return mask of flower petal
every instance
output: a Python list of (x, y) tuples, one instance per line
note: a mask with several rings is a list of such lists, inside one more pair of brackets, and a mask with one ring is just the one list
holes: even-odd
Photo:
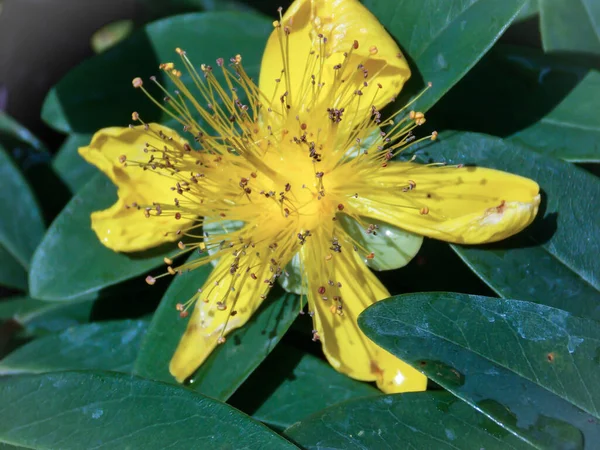
[[(372, 273), (365, 266), (358, 253), (352, 250), (352, 244), (342, 242), (343, 231), (338, 227), (335, 232), (342, 244), (342, 252), (332, 252), (328, 249), (332, 243), (324, 239), (325, 233), (316, 234), (304, 245), (301, 256), (306, 262), (309, 291), (308, 295), (309, 303), (315, 314), (313, 318), (315, 330), (323, 345), (324, 352), (329, 362), (338, 371), (356, 379), (367, 381), (376, 381), (379, 388), (387, 393), (421, 391), (425, 389), (427, 381), (425, 376), (388, 352), (379, 347), (366, 337), (358, 327), (357, 318), (362, 311), (374, 302), (389, 297), (389, 293)], [(341, 299), (342, 315), (338, 307), (338, 295)]]
[(186, 142), (169, 128), (154, 124), (150, 124), (150, 132), (145, 131), (143, 126), (128, 128), (111, 127), (100, 130), (93, 137), (89, 146), (80, 148), (79, 152), (82, 157), (105, 173), (118, 188), (118, 201), (108, 209), (91, 213), (92, 227), (103, 244), (112, 250), (129, 252), (143, 250), (154, 247), (166, 242), (178, 240), (177, 230), (190, 223), (194, 219), (185, 219), (175, 220), (173, 214), (146, 218), (142, 206), (156, 204), (173, 204), (174, 195), (171, 187), (176, 183), (170, 178), (152, 170), (145, 170), (134, 164), (124, 165), (120, 160), (147, 162), (149, 157), (144, 151), (147, 143), (161, 149), (165, 144), (156, 134), (160, 132), (173, 138), (171, 145), (182, 145)]
[[(244, 325), (261, 304), (269, 289), (269, 285), (263, 281), (270, 277), (270, 266), (267, 260), (253, 269), (257, 279), (246, 274), (241, 277), (229, 273), (236, 256), (232, 253), (225, 253), (220, 259), (217, 265), (203, 286), (202, 292), (196, 302), (186, 330), (171, 360), (169, 369), (172, 375), (180, 382), (185, 381), (205, 360), (218, 344), (219, 337), (227, 335), (231, 331)], [(218, 307), (217, 302), (223, 301), (227, 308), (222, 310)]]
[(499, 241), (515, 234), (527, 227), (535, 218), (540, 203), (539, 186), (532, 180), (505, 172), (477, 167), (433, 166), (402, 162), (396, 162), (374, 175), (372, 181), (374, 189), (355, 198), (350, 198), (349, 202), (358, 214), (384, 221), (418, 234), (454, 243), (473, 244)]
[[(336, 76), (346, 79), (341, 90), (351, 95), (358, 89), (363, 89), (363, 82), (372, 80), (375, 75), (377, 83), (383, 87), (377, 92), (374, 104), (377, 108), (383, 107), (397, 95), (410, 76), (410, 69), (399, 48), (375, 17), (357, 0), (296, 0), (283, 15), (282, 26), (289, 29), (288, 42), (283, 44), (283, 49), (287, 48), (289, 67), (286, 71), (290, 81), (292, 103), (301, 101), (299, 93), (311, 85), (310, 75), (314, 74), (317, 80), (324, 84), (324, 91), (319, 95), (320, 99), (337, 98), (340, 94), (330, 96)], [(280, 42), (280, 34), (285, 37), (285, 33), (276, 27), (268, 40), (262, 61), (259, 87), (268, 99), (272, 98), (278, 102), (280, 97), (288, 88), (282, 71), (284, 64)], [(319, 74), (318, 63), (313, 72), (307, 72), (305, 68), (313, 66), (314, 56), (308, 54), (313, 50), (324, 53), (325, 60), (322, 70)], [(334, 66), (344, 62), (344, 52), (349, 52), (357, 40), (358, 48), (353, 49), (347, 66), (340, 75)], [(366, 99), (361, 102), (362, 108), (368, 109), (373, 95), (369, 95), (365, 92)], [(328, 39), (324, 46), (320, 42), (319, 34)], [(356, 70), (359, 64), (363, 65), (366, 72), (361, 69)]]

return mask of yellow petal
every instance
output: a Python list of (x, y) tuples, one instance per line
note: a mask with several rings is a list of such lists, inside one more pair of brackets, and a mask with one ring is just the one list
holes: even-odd
[[(219, 338), (225, 336), (231, 331), (244, 325), (261, 304), (270, 286), (263, 281), (271, 276), (269, 263), (260, 264), (254, 269), (255, 279), (247, 274), (240, 277), (236, 274), (231, 275), (230, 270), (235, 257), (232, 253), (226, 253), (220, 260), (204, 285), (198, 300), (195, 305), (186, 330), (171, 360), (169, 369), (171, 374), (180, 382), (185, 381), (205, 360), (218, 344)], [(226, 305), (226, 309), (220, 310), (216, 302), (222, 302)]]
[[(363, 89), (363, 83), (376, 75), (375, 84), (380, 83), (382, 87), (376, 94), (374, 104), (378, 109), (390, 102), (399, 92), (410, 76), (410, 69), (399, 48), (375, 17), (357, 0), (296, 0), (284, 14), (280, 29), (275, 28), (267, 43), (262, 62), (259, 87), (266, 97), (278, 103), (281, 95), (289, 89), (281, 70), (284, 66), (280, 41), (283, 35), (283, 46), (289, 66), (286, 72), (289, 77), (291, 103), (307, 102), (307, 98), (298, 94), (310, 87), (310, 75), (314, 73), (315, 79), (324, 84), (324, 91), (319, 95), (319, 99), (328, 103), (325, 107), (334, 106), (332, 99), (344, 95), (353, 95), (356, 89)], [(351, 56), (340, 77), (346, 80), (339, 87), (338, 93), (331, 95), (337, 70), (333, 68), (344, 61), (344, 52), (350, 52), (355, 40), (359, 47), (352, 50)], [(312, 67), (316, 54), (309, 55), (312, 50), (325, 56), (322, 72), (317, 68), (307, 71), (305, 67)], [(369, 109), (373, 94), (365, 93), (365, 99), (361, 101), (361, 111)], [(319, 33), (328, 39), (324, 47), (320, 42)], [(363, 71), (356, 68), (362, 63), (368, 74), (366, 79)], [(289, 34), (287, 44), (283, 27), (287, 27)]]
[(505, 172), (477, 167), (431, 166), (400, 162), (390, 164), (373, 178), (374, 190), (364, 192), (357, 198), (351, 198), (349, 202), (363, 216), (373, 217), (418, 234), (454, 243), (475, 244), (499, 241), (515, 234), (527, 227), (535, 218), (540, 203), (539, 186), (532, 180)]
[(148, 249), (166, 242), (178, 240), (177, 230), (190, 223), (191, 219), (176, 220), (172, 214), (147, 218), (144, 214), (143, 206), (155, 203), (173, 205), (174, 195), (171, 188), (175, 183), (171, 177), (163, 176), (152, 170), (144, 170), (132, 162), (148, 162), (149, 156), (144, 151), (146, 143), (161, 149), (165, 144), (155, 133), (161, 132), (173, 138), (172, 145), (182, 145), (186, 142), (169, 128), (155, 124), (151, 124), (152, 133), (146, 132), (143, 127), (125, 128), (112, 127), (100, 130), (93, 137), (90, 145), (79, 149), (80, 155), (107, 175), (118, 188), (118, 201), (107, 210), (95, 212), (91, 215), (92, 227), (103, 244), (112, 250), (129, 252)]
[[(362, 333), (357, 324), (357, 317), (363, 310), (376, 301), (389, 297), (389, 293), (378, 280), (365, 266), (357, 252), (353, 251), (351, 244), (342, 242), (342, 253), (329, 251), (331, 244), (321, 233), (310, 237), (311, 241), (304, 245), (301, 256), (304, 260), (307, 273), (309, 291), (308, 295), (310, 307), (314, 312), (314, 326), (329, 362), (336, 370), (358, 380), (369, 381), (376, 381), (379, 388), (387, 393), (418, 391), (426, 390), (426, 377), (410, 366), (376, 345)], [(341, 240), (343, 233), (339, 227), (334, 234)], [(341, 297), (341, 314), (336, 297)]]

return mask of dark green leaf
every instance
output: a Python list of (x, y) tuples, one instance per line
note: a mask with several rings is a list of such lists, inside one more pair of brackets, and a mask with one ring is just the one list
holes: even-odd
[[(224, 344), (218, 346), (200, 368), (192, 377), (189, 387), (200, 393), (225, 401), (273, 349), (300, 311), (299, 301), (297, 295), (286, 293), (278, 288), (274, 288), (264, 303), (246, 325), (230, 334)], [(180, 318), (175, 306), (188, 300), (203, 284), (210, 272), (212, 266), (206, 266), (176, 277), (169, 287), (151, 323), (134, 368), (134, 373), (141, 376), (171, 383), (176, 383), (168, 369), (169, 362), (187, 325), (187, 319)]]
[(600, 237), (594, 224), (600, 223), (600, 211), (591, 199), (600, 198), (600, 179), (568, 163), (536, 153), (500, 139), (473, 133), (448, 133), (436, 144), (428, 146), (418, 152), (421, 161), (474, 164), (504, 170), (531, 178), (539, 183), (543, 193), (541, 209), (537, 219), (527, 230), (510, 239), (490, 246), (453, 247), (475, 272), (495, 290), (504, 297), (515, 297), (560, 308), (585, 317), (600, 318), (600, 258)]
[(160, 0), (140, 0), (140, 3), (146, 15), (152, 18), (158, 18), (166, 16), (171, 16), (177, 13), (191, 12), (196, 11), (227, 11), (231, 10), (252, 12), (252, 7), (247, 3), (234, 0), (172, 0), (167, 3)]
[(600, 4), (595, 0), (540, 0), (541, 27), (543, 47), (547, 51), (566, 51), (596, 54), (600, 54)]
[(68, 191), (50, 167), (51, 156), (43, 144), (25, 128), (9, 116), (0, 111), (0, 144), (18, 167), (26, 180), (38, 201), (44, 218), (47, 222), (51, 221), (68, 200), (70, 196)]
[(528, 302), (449, 293), (422, 293), (395, 297), (378, 303), (367, 309), (359, 318), (359, 325), (369, 338), (422, 372), (439, 384), (480, 409), (503, 426), (536, 445), (545, 445), (557, 438), (559, 443), (555, 448), (579, 448), (583, 442), (594, 442), (600, 438), (599, 406), (600, 390), (596, 384), (600, 335), (600, 323), (575, 317), (564, 311)]
[(142, 320), (123, 320), (125, 321), (103, 322), (82, 325), (70, 328), (58, 334), (46, 336), (35, 340), (19, 348), (0, 361), (0, 375), (20, 373), (35, 373), (56, 371), (93, 369), (123, 372), (131, 372), (140, 344), (148, 326), (148, 321)]
[(116, 200), (116, 187), (103, 174), (96, 174), (73, 198), (51, 225), (43, 240), (37, 249), (33, 259), (29, 279), (30, 293), (32, 297), (43, 300), (64, 301), (95, 292), (103, 288), (142, 274), (163, 263), (163, 258), (168, 250), (172, 250), (173, 245), (166, 245), (146, 252), (132, 253), (117, 253), (103, 246), (90, 226), (90, 213), (107, 208)]
[(132, 87), (131, 80), (138, 75), (145, 79), (153, 75), (170, 90), (172, 84), (158, 68), (159, 64), (177, 59), (176, 47), (184, 48), (196, 66), (202, 63), (212, 64), (219, 57), (228, 57), (239, 53), (243, 55), (246, 69), (251, 76), (257, 76), (259, 62), (268, 36), (272, 29), (271, 22), (258, 15), (221, 12), (217, 13), (197, 13), (171, 17), (148, 25), (114, 48), (85, 62), (70, 72), (49, 92), (42, 110), (42, 117), (49, 125), (64, 132), (92, 133), (103, 127), (115, 125), (126, 126), (131, 120), (131, 112), (136, 110), (146, 122), (166, 121), (167, 117), (162, 111), (144, 97), (142, 93)]
[(508, 137), (541, 153), (571, 161), (600, 161), (600, 118), (594, 106), (600, 101), (600, 73), (590, 68), (589, 60), (569, 56), (547, 55), (538, 50), (511, 46), (497, 46), (441, 100), (431, 112), (429, 118), (436, 127), (482, 132), (502, 137)]
[(368, 384), (354, 380), (334, 370), (327, 362), (281, 343), (275, 349), (230, 399), (228, 403), (251, 415), (255, 418), (276, 428), (284, 429), (307, 416), (334, 404), (353, 398), (380, 394), (379, 390)]
[(468, 405), (447, 392), (425, 392), (396, 395), (389, 395), (349, 400), (318, 412), (287, 429), (284, 434), (304, 449), (367, 449), (390, 448), (439, 449), (515, 449), (532, 448)]
[(52, 163), (53, 168), (60, 178), (69, 188), (74, 193), (80, 189), (97, 173), (97, 169), (93, 166), (85, 161), (77, 152), (78, 148), (87, 145), (91, 142), (92, 134), (79, 134), (75, 133), (68, 136), (54, 157)]
[(531, 126), (514, 134), (511, 138), (517, 142), (526, 145), (539, 152), (571, 161), (580, 162), (600, 162), (600, 116), (594, 106), (600, 103), (600, 72), (592, 70), (585, 77), (554, 110)]
[(185, 389), (127, 375), (105, 372), (65, 372), (7, 377), (0, 378), (0, 395), (3, 401), (0, 411), (0, 441), (31, 448), (59, 448), (65, 450), (87, 448), (104, 449), (127, 448), (142, 449), (239, 448), (241, 443), (247, 449), (290, 449), (294, 446), (264, 426), (224, 404)]
[(515, 17), (515, 22), (520, 21), (525, 21), (533, 18), (539, 15), (539, 0), (527, 0), (524, 7), (520, 11), (516, 18)]
[[(32, 133), (5, 113), (0, 110), (0, 142), (9, 142), (10, 144), (5, 144), (11, 149), (11, 155), (18, 163), (21, 169), (26, 171), (30, 166), (42, 161), (47, 161), (49, 158), (49, 154), (43, 143), (36, 138)], [(18, 143), (24, 144), (19, 147)]]
[(27, 297), (18, 297), (0, 302), (0, 319), (4, 320), (11, 319), (22, 326), (26, 335), (36, 335), (61, 331), (67, 328), (89, 321), (93, 305), (93, 299), (83, 299), (76, 301), (66, 303), (60, 302), (49, 302), (37, 300)]
[(22, 265), (0, 244), (0, 285), (17, 289), (25, 291), (27, 288), (27, 273)]
[(506, 0), (500, 1), (472, 0), (457, 0), (450, 2), (440, 2), (436, 0), (368, 0), (364, 3), (378, 18), (401, 46), (410, 62), (413, 75), (404, 90), (408, 94), (399, 96), (398, 106), (402, 106), (408, 99), (407, 95), (413, 95), (424, 87), (427, 82), (432, 82), (433, 86), (417, 104), (418, 109), (424, 111), (428, 109), (474, 66), (500, 36), (525, 4), (526, 0)]
[(0, 192), (0, 245), (16, 259), (23, 268), (28, 269), (32, 255), (37, 245), (43, 236), (45, 228), (38, 204), (28, 184), (1, 143), (0, 144), (0, 178), (2, 182), (2, 188)]

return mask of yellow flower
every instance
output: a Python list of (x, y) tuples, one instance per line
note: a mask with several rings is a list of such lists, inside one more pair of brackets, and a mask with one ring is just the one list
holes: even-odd
[[(384, 120), (379, 111), (398, 94), (411, 72), (397, 45), (373, 16), (356, 0), (296, 0), (275, 25), (264, 54), (258, 87), (245, 73), (240, 55), (196, 68), (179, 48), (180, 68), (171, 62), (160, 65), (179, 90), (171, 93), (155, 82), (166, 102), (155, 101), (137, 77), (133, 82), (182, 125), (187, 141), (165, 126), (143, 123), (135, 112), (133, 117), (141, 126), (100, 130), (80, 154), (107, 174), (118, 187), (119, 201), (109, 209), (92, 214), (92, 226), (102, 243), (116, 251), (137, 251), (175, 240), (183, 252), (199, 251), (199, 259), (177, 267), (167, 258), (168, 274), (175, 274), (213, 261), (217, 265), (199, 293), (177, 306), (183, 318), (192, 312), (186, 331), (171, 362), (170, 371), (181, 382), (191, 375), (231, 330), (243, 325), (259, 306), (277, 279), (284, 278), (292, 258), (301, 271), (302, 289), (314, 321), (313, 339), (319, 340), (332, 367), (358, 380), (375, 381), (385, 393), (424, 390), (426, 377), (371, 342), (357, 327), (356, 317), (369, 305), (390, 295), (364, 263), (379, 256), (343, 224), (353, 223), (374, 234), (379, 220), (407, 230), (407, 260), (415, 254), (423, 236), (465, 244), (493, 242), (517, 233), (533, 221), (540, 201), (538, 184), (528, 179), (484, 168), (431, 165), (392, 161), (393, 156), (415, 142), (411, 132), (425, 121), (422, 113), (401, 111)], [(183, 84), (180, 69), (188, 73), (193, 82)], [(157, 278), (146, 278), (151, 285)], [(435, 139), (436, 133), (423, 139)]]

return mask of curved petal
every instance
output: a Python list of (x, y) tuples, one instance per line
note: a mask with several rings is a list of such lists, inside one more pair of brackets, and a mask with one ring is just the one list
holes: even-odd
[(301, 255), (307, 268), (309, 304), (314, 311), (313, 320), (317, 338), (322, 342), (324, 352), (331, 365), (337, 370), (353, 378), (365, 381), (376, 381), (379, 388), (387, 393), (418, 391), (425, 390), (427, 381), (426, 377), (410, 366), (376, 345), (365, 336), (357, 325), (357, 317), (363, 310), (376, 301), (389, 297), (389, 293), (372, 273), (364, 265), (359, 254), (353, 250), (351, 244), (342, 241), (343, 232), (338, 227), (333, 235), (338, 237), (341, 244), (341, 252), (330, 251), (331, 242), (324, 239), (325, 233), (316, 234), (304, 245)]
[(150, 124), (150, 132), (146, 131), (143, 126), (128, 128), (113, 127), (100, 130), (93, 137), (89, 146), (80, 148), (79, 153), (87, 161), (97, 167), (109, 177), (118, 188), (118, 201), (106, 210), (94, 212), (91, 216), (92, 227), (103, 244), (112, 250), (128, 252), (144, 250), (180, 238), (175, 232), (194, 220), (182, 218), (176, 221), (173, 214), (168, 215), (145, 217), (143, 206), (155, 203), (172, 205), (174, 197), (171, 188), (175, 183), (171, 177), (163, 176), (157, 171), (145, 170), (141, 167), (131, 163), (125, 165), (121, 160), (147, 162), (149, 157), (144, 151), (147, 143), (158, 148), (164, 147), (164, 141), (157, 136), (161, 132), (172, 138), (171, 145), (182, 145), (186, 142), (169, 128), (154, 124)]
[(537, 213), (540, 201), (539, 186), (532, 180), (505, 172), (477, 167), (431, 166), (396, 161), (374, 175), (370, 183), (372, 190), (363, 192), (358, 198), (351, 197), (348, 201), (358, 214), (384, 221), (418, 234), (454, 243), (475, 244), (499, 241), (515, 234), (527, 227), (534, 219)]
[[(244, 325), (258, 308), (269, 290), (270, 284), (263, 281), (271, 276), (268, 260), (258, 263), (256, 267), (252, 263), (254, 278), (246, 274), (240, 277), (236, 274), (231, 274), (230, 269), (235, 262), (236, 256), (232, 253), (226, 253), (220, 259), (217, 265), (205, 283), (196, 302), (186, 330), (171, 360), (169, 368), (171, 374), (180, 382), (185, 381), (205, 360), (218, 344), (219, 338), (225, 336), (231, 331)], [(226, 309), (219, 308), (218, 301), (226, 305)]]
[[(324, 90), (318, 97), (323, 100), (352, 95), (358, 89), (365, 90), (366, 99), (361, 102), (362, 108), (368, 109), (379, 82), (382, 87), (377, 93), (373, 104), (378, 108), (385, 106), (397, 95), (410, 76), (410, 69), (399, 48), (375, 17), (357, 0), (296, 0), (285, 13), (281, 25), (289, 30), (288, 43), (283, 42), (283, 51), (280, 44), (281, 39), (285, 40), (285, 32), (276, 27), (269, 39), (262, 60), (259, 87), (266, 97), (278, 102), (281, 95), (291, 86), (292, 104), (308, 100), (299, 93), (310, 90), (311, 74), (324, 85)], [(353, 49), (347, 65), (340, 75), (334, 66), (344, 62), (344, 53)], [(287, 56), (289, 86), (281, 72), (284, 67), (284, 52)], [(316, 54), (324, 56), (325, 60), (321, 71), (320, 64), (314, 64)], [(373, 82), (372, 90), (370, 95), (364, 85), (364, 81)], [(346, 81), (342, 83), (334, 83), (336, 75)], [(327, 38), (326, 44), (322, 46), (319, 34)], [(363, 64), (366, 72), (357, 66)], [(337, 93), (332, 94), (331, 89), (338, 89)], [(353, 48), (356, 40), (359, 48)], [(335, 106), (331, 103), (323, 106)], [(315, 54), (309, 55), (314, 50)]]

